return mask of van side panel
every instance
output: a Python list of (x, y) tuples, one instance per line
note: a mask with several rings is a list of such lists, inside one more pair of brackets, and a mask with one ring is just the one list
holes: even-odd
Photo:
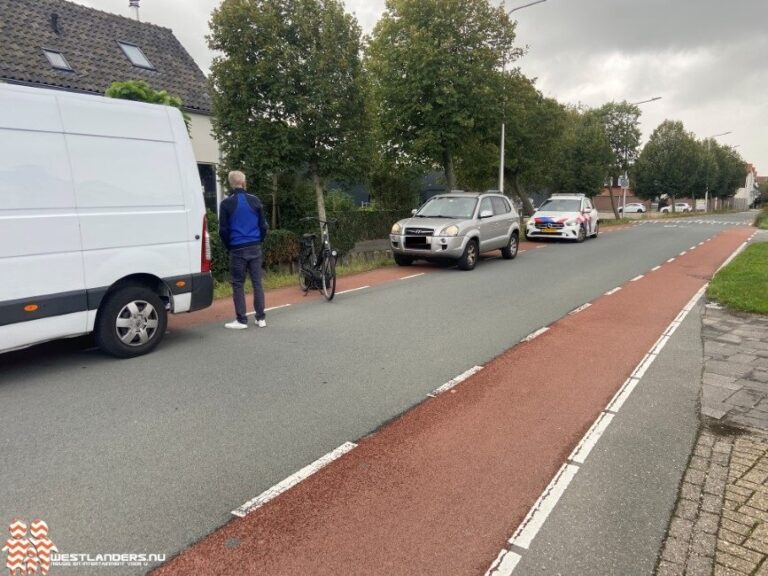
[[(75, 193), (80, 219), (86, 284), (91, 289), (106, 289), (128, 274), (149, 274), (162, 279), (186, 275), (190, 273), (188, 219), (173, 133), (165, 107), (125, 107), (123, 102), (85, 102), (61, 99), (61, 106), (68, 147), (70, 152)], [(91, 314), (89, 329), (96, 315)]]
[(86, 331), (86, 297), (78, 219), (65, 141), (55, 98), (51, 95), (22, 93), (12, 89), (0, 90), (0, 279), (0, 350), (20, 347), (60, 337), (82, 334)]

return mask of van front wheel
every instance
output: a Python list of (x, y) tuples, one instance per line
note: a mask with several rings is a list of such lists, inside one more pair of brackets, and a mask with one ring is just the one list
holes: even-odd
[(153, 350), (164, 336), (167, 324), (167, 314), (163, 302), (155, 292), (143, 286), (131, 285), (119, 289), (109, 296), (103, 304), (98, 316), (95, 328), (96, 343), (104, 352), (120, 358), (129, 358), (145, 354)]

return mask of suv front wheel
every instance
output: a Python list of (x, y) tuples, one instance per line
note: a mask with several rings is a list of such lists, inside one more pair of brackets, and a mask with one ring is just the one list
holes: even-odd
[(476, 265), (478, 257), (478, 245), (476, 240), (472, 239), (468, 241), (463, 253), (458, 262), (458, 267), (462, 270), (473, 270)]

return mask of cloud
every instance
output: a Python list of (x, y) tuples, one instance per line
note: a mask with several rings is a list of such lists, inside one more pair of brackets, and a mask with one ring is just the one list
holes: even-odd
[[(662, 100), (643, 106), (642, 128), (646, 137), (666, 118), (683, 120), (687, 128), (701, 137), (724, 131), (734, 131), (725, 143), (740, 144), (740, 153), (768, 174), (768, 148), (762, 135), (768, 132), (768, 109), (765, 96), (768, 92), (768, 5), (766, 0), (551, 0), (512, 13), (518, 24), (518, 43), (529, 47), (528, 53), (516, 63), (527, 76), (537, 78), (537, 84), (544, 93), (565, 103), (597, 106), (612, 100), (637, 101), (660, 95)], [(213, 59), (205, 41), (211, 12), (220, 0), (142, 0), (141, 19), (170, 28), (205, 72)], [(385, 0), (345, 0), (346, 9), (356, 16), (365, 34), (370, 33), (385, 7)], [(128, 16), (128, 0), (74, 0), (79, 3)], [(506, 1), (507, 9), (525, 4), (528, 0)]]

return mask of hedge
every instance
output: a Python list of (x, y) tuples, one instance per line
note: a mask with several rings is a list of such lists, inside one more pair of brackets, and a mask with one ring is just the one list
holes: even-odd
[[(338, 221), (330, 229), (331, 245), (342, 254), (348, 253), (357, 242), (386, 238), (395, 222), (411, 214), (403, 211), (359, 210), (348, 211), (329, 213), (327, 218)], [(317, 223), (305, 222), (295, 230), (280, 229), (270, 230), (264, 243), (264, 264), (268, 269), (297, 260), (299, 247), (299, 234), (319, 231)], [(213, 260), (212, 271), (214, 278), (220, 281), (228, 280), (228, 253), (222, 244), (218, 235), (218, 218), (214, 212), (208, 210), (208, 226), (211, 243)]]

